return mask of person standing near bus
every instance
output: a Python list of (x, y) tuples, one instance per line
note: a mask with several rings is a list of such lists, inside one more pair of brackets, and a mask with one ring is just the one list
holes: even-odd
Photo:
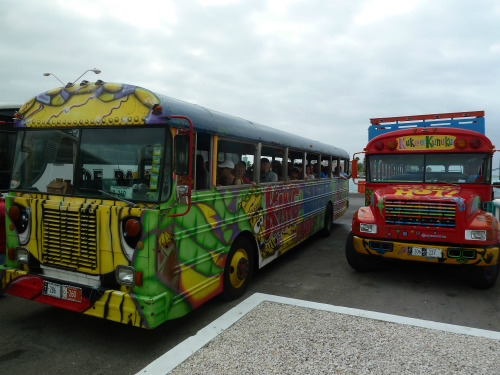
[(272, 171), (271, 170), (271, 164), (268, 158), (262, 158), (261, 161), (261, 172), (260, 181), (261, 183), (270, 182), (276, 182), (278, 181), (278, 177), (276, 173)]

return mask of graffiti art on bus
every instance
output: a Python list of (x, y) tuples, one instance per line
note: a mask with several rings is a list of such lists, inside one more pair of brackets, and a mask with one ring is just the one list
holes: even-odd
[(435, 185), (413, 186), (415, 185), (398, 185), (393, 187), (394, 192), (393, 194), (397, 196), (415, 196), (422, 197), (420, 196), (433, 197), (443, 197), (448, 198), (456, 195), (460, 192), (456, 187), (452, 187)]
[[(73, 220), (69, 213), (76, 212), (96, 218), (95, 223), (88, 226), (90, 232), (99, 231), (99, 240), (94, 250), (96, 260), (98, 251), (100, 262), (81, 270), (101, 281), (93, 287), (82, 287), (82, 302), (77, 303), (70, 300), (59, 300), (59, 304), (70, 310), (139, 326), (154, 327), (161, 321), (182, 316), (221, 292), (223, 287), (222, 276), (230, 246), (239, 234), (246, 231), (254, 235), (261, 259), (280, 255), (322, 227), (322, 215), (304, 215), (326, 205), (314, 198), (324, 196), (327, 200), (326, 187), (314, 186), (304, 189), (292, 185), (247, 189), (230, 189), (210, 192), (207, 199), (194, 200), (190, 215), (171, 217), (165, 214), (165, 210), (150, 206), (129, 207), (126, 202), (86, 198), (62, 197), (33, 194), (28, 197), (14, 197), (7, 202), (29, 208), (32, 218), (44, 217), (48, 218), (52, 211), (68, 212), (68, 218), (59, 220)], [(50, 227), (32, 226), (33, 230), (41, 231), (39, 236), (27, 236), (23, 233), (17, 233), (17, 242), (13, 243), (13, 236), (9, 237), (9, 248), (19, 247), (24, 237), (30, 241), (21, 244), (28, 249), (33, 259), (60, 268), (69, 267), (60, 263), (62, 258), (43, 253), (43, 259), (39, 259), (40, 241), (49, 236)], [(45, 284), (42, 278), (19, 271), (9, 274), (5, 288), (34, 283), (39, 290), (31, 298), (37, 300), (51, 298), (41, 292)], [(107, 283), (114, 279), (115, 269), (120, 266), (132, 266), (136, 272), (136, 284), (132, 287), (113, 284), (113, 291)], [(136, 240), (129, 242), (123, 236), (123, 225), (131, 217), (141, 225)], [(80, 231), (73, 236), (90, 236)], [(298, 203), (303, 201), (303, 194), (310, 198), (304, 203)], [(48, 267), (40, 270), (41, 274), (48, 272)], [(12, 231), (18, 230), (9, 222)], [(33, 292), (33, 286), (25, 289)], [(110, 309), (111, 304), (118, 307)]]
[[(163, 109), (159, 106), (160, 100), (155, 94), (148, 90), (129, 85), (102, 82), (54, 89), (34, 97), (28, 101), (20, 108), (19, 112), (23, 118), (19, 126), (28, 126), (35, 127), (39, 125), (49, 124), (61, 126), (73, 126), (79, 124), (76, 118), (85, 118), (88, 113), (94, 114), (99, 113), (104, 115), (98, 117), (88, 118), (85, 125), (137, 125), (141, 123), (164, 123), (164, 116)], [(43, 123), (33, 118), (35, 117), (45, 119)], [(120, 117), (115, 116), (114, 111), (120, 111)], [(130, 116), (124, 115), (128, 113)]]

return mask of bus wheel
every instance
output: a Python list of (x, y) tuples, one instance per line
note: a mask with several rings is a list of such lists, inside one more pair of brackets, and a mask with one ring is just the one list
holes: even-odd
[(500, 269), (500, 256), (499, 256), (495, 265), (488, 266), (474, 267), (471, 273), (471, 282), (473, 286), (479, 289), (487, 289), (492, 287), (495, 283), (498, 277)]
[(239, 237), (234, 242), (228, 254), (224, 271), (223, 288), (222, 297), (228, 301), (236, 299), (242, 296), (248, 287), (254, 268), (253, 249), (248, 239), (244, 237)]
[(376, 258), (372, 256), (358, 253), (354, 248), (353, 240), (353, 236), (352, 231), (348, 237), (345, 247), (346, 258), (350, 266), (354, 269), (359, 272), (366, 272), (371, 271), (377, 269), (380, 263), (380, 259)]
[(333, 207), (331, 203), (329, 202), (326, 209), (324, 221), (324, 226), (320, 234), (324, 237), (328, 237), (330, 234), (332, 229), (333, 215)]

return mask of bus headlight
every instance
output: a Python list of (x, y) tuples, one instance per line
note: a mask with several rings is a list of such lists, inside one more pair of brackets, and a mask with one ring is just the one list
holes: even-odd
[(484, 230), (465, 230), (465, 239), (467, 240), (471, 240), (486, 241), (486, 231)]
[(135, 270), (133, 267), (120, 265), (116, 267), (115, 273), (116, 279), (118, 283), (123, 285), (130, 286), (134, 286), (135, 282)]
[(25, 248), (16, 248), (16, 261), (20, 264), (28, 264), (29, 260), (29, 250)]
[(377, 225), (375, 224), (360, 223), (360, 232), (368, 233), (372, 233), (373, 234), (377, 233)]

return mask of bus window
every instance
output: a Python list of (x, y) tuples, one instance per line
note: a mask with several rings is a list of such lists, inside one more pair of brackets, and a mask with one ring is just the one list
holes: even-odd
[(255, 144), (250, 143), (226, 140), (227, 139), (219, 139), (217, 147), (217, 185), (222, 186), (227, 186), (251, 184), (253, 180), (253, 164), (256, 148)]
[[(277, 176), (275, 181), (285, 181), (287, 174), (287, 165), (284, 165), (283, 155), (285, 154), (284, 149), (279, 148), (269, 147), (263, 146), (261, 153), (261, 182), (273, 182), (273, 173)], [(269, 161), (270, 167), (268, 171), (266, 164), (268, 163), (265, 161)]]
[(322, 175), (321, 173), (322, 178), (331, 178), (332, 174), (332, 168), (331, 157), (327, 155), (321, 155), (321, 169)]
[(16, 134), (14, 132), (4, 131), (0, 131), (0, 190), (7, 190), (10, 186), (10, 180), (11, 168), (13, 160), (13, 152), (16, 138)]
[(298, 179), (300, 180), (304, 180), (305, 176), (304, 178), (305, 169), (303, 165), (304, 153), (299, 151), (291, 150), (289, 150), (288, 167), (288, 176), (291, 176), (291, 172), (293, 168), (297, 168), (299, 170), (299, 174)]
[(312, 171), (313, 174), (315, 178), (323, 178), (325, 177), (321, 170), (320, 165), (321, 167), (320, 155), (310, 153), (312, 154), (307, 154), (308, 165), (311, 165)]
[(194, 163), (193, 173), (194, 177), (194, 185), (196, 190), (204, 190), (210, 188), (210, 135), (203, 133), (196, 133), (194, 140), (194, 146), (196, 150), (195, 154)]

